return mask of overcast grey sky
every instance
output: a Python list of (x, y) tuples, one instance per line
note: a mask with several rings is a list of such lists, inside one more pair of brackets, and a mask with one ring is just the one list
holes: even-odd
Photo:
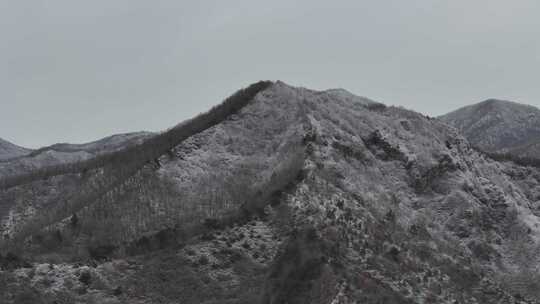
[(540, 106), (540, 0), (440, 0), (308, 1), (276, 0), (269, 1), (93, 0), (0, 0), (0, 137), (24, 146), (36, 147), (59, 142), (85, 142), (116, 133), (143, 130), (157, 131), (171, 126), (209, 108), (239, 88), (261, 79), (282, 80), (290, 84), (319, 89), (342, 87), (354, 93), (389, 104), (401, 105), (427, 114), (436, 115), (492, 97), (508, 99)]

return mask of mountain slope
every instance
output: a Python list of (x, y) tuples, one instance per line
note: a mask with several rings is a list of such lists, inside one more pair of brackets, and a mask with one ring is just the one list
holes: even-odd
[(27, 154), (31, 152), (31, 150), (21, 147), (18, 146), (11, 143), (0, 138), (0, 161), (6, 160), (7, 159), (19, 157)]
[(7, 158), (0, 162), (0, 178), (15, 175), (19, 175), (47, 167), (56, 166), (79, 162), (93, 158), (100, 155), (111, 153), (139, 144), (153, 135), (151, 132), (135, 132), (132, 133), (112, 135), (102, 139), (88, 143), (80, 144), (73, 144), (61, 143), (45, 147), (31, 151), (27, 150), (26, 154), (20, 154), (15, 157)]
[(76, 152), (83, 151), (97, 155), (99, 154), (110, 153), (126, 147), (132, 145), (140, 143), (153, 134), (150, 132), (133, 132), (135, 133), (116, 134), (102, 139), (87, 143), (79, 144), (60, 143), (38, 149), (32, 154), (35, 155), (48, 151), (65, 152)]
[[(58, 175), (0, 190), (0, 203), (7, 206), (2, 231), (6, 236), (3, 249), (21, 249), (21, 256), (4, 257), (4, 272), (0, 273), (0, 298), (9, 304), (21, 297), (69, 302), (98, 303), (503, 303), (538, 303), (538, 270), (530, 266), (537, 263), (540, 240), (540, 171), (535, 168), (524, 168), (511, 163), (498, 163), (480, 154), (452, 127), (409, 110), (359, 102), (348, 96), (293, 87), (279, 82), (258, 89), (238, 111), (185, 138), (129, 175), (104, 178), (120, 169), (94, 168), (86, 172)], [(33, 264), (25, 269), (20, 257)]]
[(500, 153), (508, 153), (524, 157), (537, 156), (540, 151), (537, 144), (540, 140), (540, 110), (532, 106), (506, 101), (491, 99), (480, 103), (462, 108), (447, 114), (440, 117), (441, 120), (457, 128), (474, 145), (485, 151)]

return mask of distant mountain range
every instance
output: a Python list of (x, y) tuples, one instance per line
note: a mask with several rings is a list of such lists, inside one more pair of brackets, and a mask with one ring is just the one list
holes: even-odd
[(457, 128), (469, 141), (473, 145), (487, 152), (494, 153), (506, 153), (522, 157), (540, 158), (540, 109), (532, 106), (513, 102), (493, 99), (489, 99), (480, 103), (465, 107), (439, 117), (441, 120)]
[(113, 135), (99, 140), (83, 144), (75, 144), (61, 143), (33, 150), (25, 148), (19, 147), (9, 142), (0, 139), (0, 177), (5, 176), (21, 174), (46, 167), (71, 163), (89, 159), (101, 155), (114, 152), (142, 142), (154, 134), (150, 132), (136, 132), (130, 133)]

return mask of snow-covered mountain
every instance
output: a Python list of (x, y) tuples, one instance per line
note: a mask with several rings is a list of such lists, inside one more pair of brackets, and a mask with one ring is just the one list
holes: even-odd
[(17, 303), (17, 299), (72, 303), (504, 303), (539, 303), (540, 169), (497, 162), (479, 152), (453, 127), (415, 112), (370, 102), (340, 90), (315, 91), (278, 82), (257, 84), (234, 95), (208, 113), (181, 124), (134, 149), (122, 150), (113, 157), (81, 167), (81, 172), (59, 172), (0, 190), (3, 241), (0, 250), (16, 252), (0, 261), (0, 299), (6, 303)]
[(539, 157), (540, 153), (540, 109), (532, 106), (512, 102), (493, 99), (490, 99), (480, 103), (462, 108), (447, 114), (440, 117), (441, 120), (457, 128), (472, 144), (485, 151), (496, 153), (510, 153), (518, 156), (533, 157)]
[(5, 160), (22, 156), (29, 154), (31, 150), (16, 145), (0, 138), (0, 161), (4, 161)]

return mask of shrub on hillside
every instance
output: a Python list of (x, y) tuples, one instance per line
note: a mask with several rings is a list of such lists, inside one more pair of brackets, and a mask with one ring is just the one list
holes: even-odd
[(14, 303), (21, 304), (38, 304), (45, 303), (45, 302), (41, 294), (33, 288), (28, 287), (24, 286), (20, 290), (14, 291), (15, 295), (14, 299)]

